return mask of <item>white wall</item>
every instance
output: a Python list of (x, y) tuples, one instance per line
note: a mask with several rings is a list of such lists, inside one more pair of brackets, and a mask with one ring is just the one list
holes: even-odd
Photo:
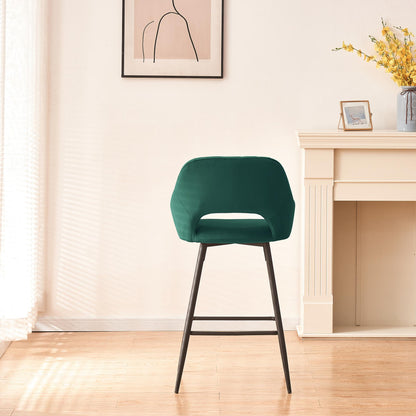
[[(198, 246), (178, 240), (169, 210), (170, 196), (180, 167), (190, 158), (207, 155), (267, 155), (277, 159), (285, 166), (299, 209), (301, 190), (300, 152), (295, 139), (295, 129), (332, 129), (337, 127), (340, 100), (370, 99), (375, 129), (394, 128), (397, 87), (382, 70), (344, 52), (333, 53), (331, 49), (346, 40), (371, 51), (368, 34), (379, 34), (381, 17), (416, 31), (415, 0), (369, 0), (365, 1), (303, 0), (225, 0), (224, 79), (121, 79), (120, 74), (121, 20), (121, 0), (50, 0), (50, 105), (47, 300), (43, 319), (179, 319), (184, 317)], [(265, 264), (260, 250), (241, 245), (208, 250), (198, 306), (200, 313), (267, 314), (271, 312)], [(299, 319), (300, 219), (298, 208), (291, 239), (273, 244), (281, 307), (286, 324), (292, 329)]]

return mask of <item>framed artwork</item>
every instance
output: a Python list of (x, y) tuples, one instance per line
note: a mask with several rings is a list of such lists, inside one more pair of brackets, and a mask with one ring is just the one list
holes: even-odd
[(367, 100), (360, 101), (340, 101), (341, 109), (341, 117), (343, 125), (344, 131), (363, 130), (373, 130), (369, 101)]
[(207, 78), (223, 78), (223, 0), (123, 0), (122, 43), (122, 77), (184, 77)]

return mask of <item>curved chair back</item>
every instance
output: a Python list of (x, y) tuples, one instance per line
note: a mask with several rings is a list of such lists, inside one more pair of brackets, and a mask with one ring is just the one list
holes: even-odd
[(263, 217), (270, 228), (274, 241), (288, 238), (292, 228), (295, 205), (286, 173), (280, 163), (273, 159), (265, 157), (204, 157), (190, 160), (183, 167), (179, 174), (171, 200), (171, 209), (175, 225), (180, 238), (190, 242), (194, 241), (195, 230), (199, 221), (204, 215), (216, 213), (254, 213)]

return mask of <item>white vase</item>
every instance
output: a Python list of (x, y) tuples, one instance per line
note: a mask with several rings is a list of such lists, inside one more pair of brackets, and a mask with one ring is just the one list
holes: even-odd
[(407, 132), (416, 132), (416, 86), (402, 86), (401, 89), (402, 89), (397, 98), (397, 130)]

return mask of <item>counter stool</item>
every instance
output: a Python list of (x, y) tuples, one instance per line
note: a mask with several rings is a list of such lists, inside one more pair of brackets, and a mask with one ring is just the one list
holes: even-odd
[[(190, 335), (278, 335), (280, 350), (286, 382), (287, 392), (292, 393), (286, 347), (269, 242), (288, 238), (292, 228), (295, 205), (286, 173), (280, 163), (273, 159), (265, 157), (204, 157), (191, 160), (185, 164), (179, 174), (171, 200), (171, 210), (177, 232), (181, 240), (200, 243), (198, 256), (182, 340), (175, 389), (175, 394), (179, 391)], [(268, 273), (274, 312), (274, 316), (267, 317), (235, 316), (231, 317), (219, 316), (194, 316), (194, 314), (203, 265), (208, 247), (228, 244), (241, 244), (263, 247)], [(197, 320), (209, 321), (233, 320), (237, 321), (250, 320), (274, 320), (278, 331), (192, 331), (192, 323)], [(202, 217), (214, 213), (247, 213), (260, 215), (263, 219), (210, 219)]]

